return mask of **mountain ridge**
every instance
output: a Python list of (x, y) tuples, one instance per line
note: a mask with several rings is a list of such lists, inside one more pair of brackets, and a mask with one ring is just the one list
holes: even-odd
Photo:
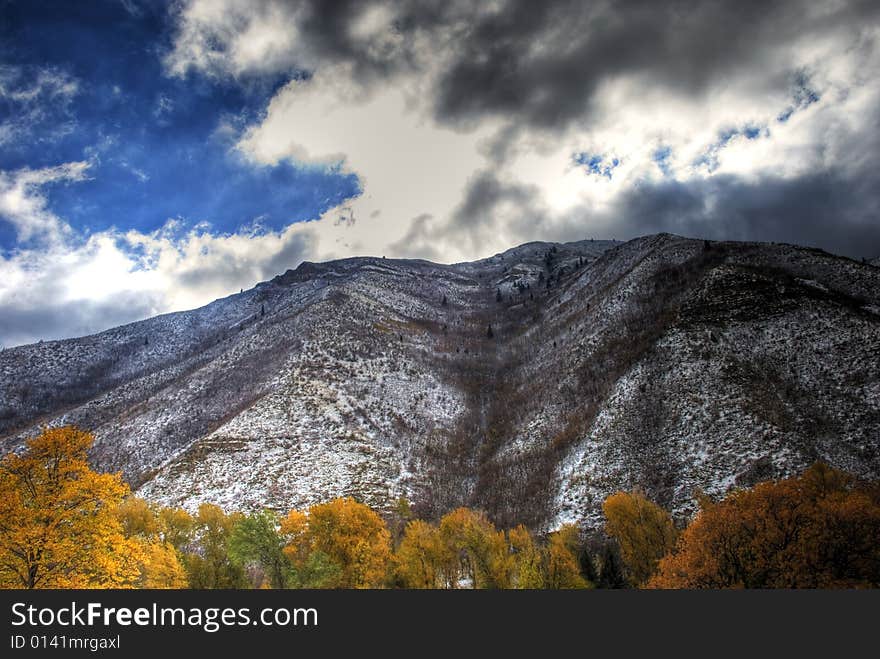
[(549, 528), (569, 520), (598, 525), (602, 498), (613, 490), (640, 487), (682, 516), (692, 511), (695, 489), (717, 494), (760, 478), (790, 475), (817, 458), (867, 478), (880, 476), (880, 373), (874, 355), (880, 348), (880, 269), (817, 250), (781, 244), (710, 242), (660, 234), (627, 241), (531, 242), (474, 262), (441, 265), (422, 260), (357, 257), (317, 264), (306, 262), (268, 281), (195, 310), (167, 314), (85, 337), (6, 349), (0, 356), (0, 440), (8, 451), (36, 432), (40, 424), (76, 423), (96, 432), (92, 460), (103, 469), (120, 470), (146, 498), (191, 508), (204, 500), (235, 508), (298, 507), (348, 493), (383, 509), (405, 495), (428, 517), (460, 504), (483, 508), (500, 523)]

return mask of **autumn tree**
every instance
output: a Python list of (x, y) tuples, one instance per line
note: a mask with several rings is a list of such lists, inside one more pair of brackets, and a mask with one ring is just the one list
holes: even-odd
[(703, 497), (699, 513), (683, 533), (674, 552), (662, 559), (658, 573), (648, 585), (657, 588), (827, 588), (880, 587), (880, 491), (875, 484), (860, 484), (844, 473), (817, 462), (800, 477), (761, 483), (751, 489), (734, 491), (717, 503)]
[[(227, 515), (220, 507), (213, 504), (202, 503), (192, 521), (192, 548), (183, 555), (191, 589), (224, 589), (245, 587), (247, 582), (242, 564), (231, 559), (229, 549), (229, 541), (236, 523), (243, 518), (240, 513)], [(173, 515), (166, 523), (171, 525), (175, 516), (182, 522), (178, 515)], [(178, 529), (183, 524), (177, 524)]]
[(295, 565), (304, 566), (303, 559), (313, 555), (325, 557), (329, 562), (339, 568), (339, 588), (374, 588), (382, 586), (386, 581), (391, 553), (390, 534), (385, 523), (379, 515), (369, 507), (350, 498), (339, 498), (329, 502), (312, 506), (309, 510), (307, 518), (300, 513), (288, 515), (282, 531), (291, 537), (285, 552), (299, 556)]
[(266, 578), (271, 588), (284, 588), (287, 582), (289, 562), (283, 551), (283, 540), (278, 531), (279, 523), (277, 515), (269, 510), (263, 510), (241, 518), (235, 523), (228, 541), (228, 550), (231, 561), (242, 568), (249, 566), (256, 569), (259, 576), (253, 581), (255, 586), (262, 586)]
[(139, 574), (133, 585), (140, 588), (156, 589), (185, 588), (189, 585), (179, 552), (167, 538), (168, 534), (163, 520), (155, 508), (142, 499), (131, 496), (124, 501), (115, 509), (115, 514), (122, 525), (128, 551), (137, 565)]
[(191, 547), (196, 529), (196, 519), (188, 512), (182, 508), (162, 507), (157, 510), (161, 527), (163, 539), (168, 542), (180, 552), (184, 553)]
[(388, 525), (391, 536), (393, 548), (398, 546), (402, 539), (407, 523), (415, 518), (412, 506), (407, 498), (401, 497), (396, 501), (389, 519)]
[(546, 587), (553, 589), (574, 589), (591, 587), (581, 575), (578, 557), (580, 553), (578, 527), (573, 524), (567, 524), (549, 535), (546, 551), (547, 556), (546, 561)]
[(339, 588), (342, 583), (342, 568), (331, 560), (327, 554), (313, 547), (309, 533), (309, 518), (307, 514), (293, 509), (280, 523), (280, 531), (285, 543), (283, 550), (291, 564), (288, 582), (290, 587), (301, 588)]
[(139, 587), (150, 589), (181, 589), (188, 588), (189, 584), (186, 571), (178, 553), (170, 543), (163, 541), (150, 541), (142, 544), (139, 559), (141, 573)]
[(123, 587), (136, 580), (138, 571), (130, 553), (121, 524), (113, 512), (129, 490), (119, 475), (95, 473), (87, 463), (87, 451), (93, 441), (92, 435), (74, 427), (67, 426), (43, 430), (39, 436), (29, 440), (22, 454), (10, 453), (0, 463), (0, 586), (20, 588)]
[(443, 541), (437, 528), (429, 523), (421, 520), (412, 520), (406, 524), (403, 537), (395, 555), (395, 564), (397, 573), (403, 586), (407, 588), (450, 588), (454, 586), (457, 563), (457, 558)]
[(508, 540), (513, 557), (513, 566), (512, 585), (519, 589), (541, 589), (545, 587), (545, 576), (541, 549), (536, 543), (532, 535), (525, 526), (519, 525), (508, 532)]
[(483, 588), (492, 589), (509, 587), (513, 563), (503, 531), (497, 531), (494, 526), (486, 517), (484, 513), (465, 508), (458, 508), (443, 516), (440, 521), (439, 530), (443, 543), (458, 557), (464, 579), (470, 582), (474, 588)]
[(656, 571), (658, 562), (674, 547), (677, 534), (672, 518), (668, 512), (648, 499), (638, 491), (616, 493), (608, 497), (603, 504), (603, 509), (606, 519), (606, 532), (618, 542), (622, 559), (626, 567), (632, 585), (639, 587), (645, 584)]
[(133, 496), (128, 496), (116, 506), (114, 513), (122, 525), (123, 531), (126, 537), (149, 537), (158, 536), (161, 530), (161, 524), (155, 509), (144, 499)]

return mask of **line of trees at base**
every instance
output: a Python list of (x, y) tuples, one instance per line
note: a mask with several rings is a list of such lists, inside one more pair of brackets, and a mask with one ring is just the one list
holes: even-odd
[(19, 454), (8, 454), (0, 463), (0, 586), (7, 588), (556, 588), (623, 587), (676, 588), (775, 587), (878, 587), (880, 576), (880, 482), (864, 483), (818, 462), (799, 477), (762, 483), (751, 489), (734, 491), (718, 502), (699, 495), (700, 512), (683, 530), (676, 527), (670, 514), (637, 491), (612, 494), (604, 503), (606, 539), (586, 541), (577, 527), (571, 524), (538, 538), (523, 526), (499, 531), (483, 513), (463, 507), (449, 512), (435, 523), (414, 519), (404, 499), (387, 521), (370, 507), (346, 497), (280, 516), (272, 511), (228, 514), (213, 504), (202, 504), (195, 515), (181, 509), (159, 507), (133, 496), (119, 475), (94, 473), (86, 459), (93, 436), (72, 426), (45, 430)]

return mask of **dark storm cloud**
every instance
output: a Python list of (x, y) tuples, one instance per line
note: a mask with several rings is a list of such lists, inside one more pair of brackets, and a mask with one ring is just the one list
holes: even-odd
[[(463, 234), (477, 239), (483, 232), (499, 230), (499, 217), (504, 216), (503, 230), (509, 234), (511, 245), (535, 239), (555, 241), (581, 240), (587, 237), (628, 239), (647, 234), (667, 232), (689, 237), (729, 240), (795, 243), (857, 258), (873, 258), (880, 253), (880, 161), (866, 164), (863, 172), (847, 175), (829, 169), (792, 178), (765, 177), (757, 181), (729, 175), (682, 182), (671, 180), (644, 182), (621, 193), (609, 210), (598, 212), (586, 206), (570, 210), (563, 218), (555, 217), (543, 207), (537, 189), (502, 182), (486, 171), (473, 180), (454, 220), (430, 233), (421, 232), (418, 238), (431, 241), (460, 239)], [(506, 203), (515, 210), (501, 211)]]
[[(500, 180), (492, 170), (484, 170), (477, 173), (469, 180), (462, 200), (447, 223), (434, 228), (434, 237), (457, 242), (469, 241), (471, 248), (478, 252), (483, 244), (490, 238), (490, 233), (501, 234), (510, 245), (531, 240), (537, 227), (541, 225), (547, 215), (540, 205), (540, 192), (536, 186)], [(525, 235), (525, 240), (519, 240)]]
[(614, 217), (606, 218), (607, 230), (628, 238), (639, 235), (664, 231), (692, 237), (771, 242), (792, 242), (854, 257), (871, 257), (880, 253), (880, 212), (876, 191), (880, 178), (855, 180), (842, 177), (832, 172), (823, 172), (790, 179), (765, 178), (757, 182), (750, 182), (731, 175), (687, 183), (667, 182), (635, 188), (623, 195), (615, 206)]
[[(709, 92), (712, 85), (730, 76), (752, 76), (754, 83), (794, 87), (793, 100), (809, 82), (808, 74), (792, 61), (788, 79), (763, 79), (777, 51), (794, 38), (834, 37), (843, 49), (871, 46), (864, 30), (877, 23), (880, 4), (867, 2), (844, 3), (816, 13), (799, 2), (635, 2), (587, 3), (558, 0), (536, 3), (514, 0), (504, 12), (474, 14), (471, 27), (461, 34), (456, 54), (434, 92), (435, 114), (440, 121), (466, 122), (493, 115), (508, 121), (503, 135), (487, 145), (487, 156), (499, 163), (518, 134), (529, 129), (558, 130), (576, 122), (588, 123), (600, 82), (622, 74), (638, 75), (648, 84), (695, 97)], [(621, 192), (607, 212), (582, 206), (561, 219), (546, 209), (536, 188), (509, 181), (489, 170), (474, 175), (456, 212), (445, 226), (433, 226), (431, 241), (465, 235), (476, 241), (482, 232), (506, 230), (512, 243), (530, 239), (582, 240), (586, 233), (623, 239), (659, 231), (706, 238), (794, 242), (856, 257), (880, 255), (880, 126), (874, 118), (852, 133), (840, 152), (847, 158), (794, 177), (768, 176), (748, 179), (732, 176), (642, 182)]]
[(311, 253), (315, 245), (314, 236), (308, 232), (302, 231), (288, 237), (282, 249), (264, 261), (260, 262), (260, 279), (267, 279), (287, 270), (295, 268)]
[(33, 342), (39, 339), (48, 340), (91, 334), (112, 327), (144, 319), (154, 315), (162, 308), (160, 300), (138, 293), (128, 292), (112, 296), (102, 301), (82, 300), (44, 304), (37, 303), (38, 295), (33, 304), (19, 305), (4, 305), (0, 319), (0, 346), (9, 347)]
[(479, 253), (485, 245), (501, 235), (504, 241), (511, 246), (536, 239), (547, 240), (580, 240), (582, 235), (575, 238), (561, 237), (570, 230), (583, 232), (583, 227), (576, 229), (573, 222), (564, 226), (554, 225), (547, 210), (542, 207), (540, 191), (534, 186), (500, 180), (494, 172), (485, 170), (475, 174), (469, 181), (463, 198), (451, 217), (444, 221), (427, 214), (412, 219), (404, 237), (390, 246), (392, 254), (404, 257), (413, 257), (442, 262), (445, 249), (450, 245), (462, 246), (467, 243), (469, 250)]
[(577, 207), (559, 217), (545, 207), (538, 188), (499, 179), (499, 174), (486, 170), (470, 179), (464, 198), (450, 222), (443, 226), (435, 226), (429, 240), (460, 240), (464, 234), (476, 240), (487, 232), (502, 230), (508, 233), (510, 245), (535, 239), (565, 241), (596, 237), (626, 239), (651, 233), (668, 232), (691, 237), (724, 240), (783, 242), (812, 246), (856, 258), (880, 256), (880, 110), (875, 108), (873, 118), (865, 118), (861, 129), (841, 138), (839, 150), (849, 158), (797, 176), (742, 177), (735, 175), (715, 175), (707, 178), (644, 180), (619, 192), (608, 209), (600, 211), (588, 206)]
[(399, 240), (389, 245), (389, 251), (391, 255), (407, 258), (419, 258), (437, 262), (442, 261), (442, 254), (436, 247), (437, 234), (434, 230), (432, 215), (426, 213), (413, 218), (405, 235)]
[(377, 48), (355, 34), (352, 28), (363, 15), (372, 8), (386, 3), (357, 0), (314, 0), (305, 4), (304, 17), (301, 24), (302, 32), (316, 53), (324, 59), (347, 60), (354, 63), (360, 75), (380, 74), (387, 75), (395, 72), (411, 62), (411, 43), (392, 25), (387, 27), (402, 39), (392, 46)]
[[(690, 96), (700, 95), (726, 76), (748, 75), (763, 66), (790, 41), (847, 33), (853, 39), (880, 15), (880, 4), (869, 1), (841, 3), (827, 7), (798, 0), (755, 0), (735, 2), (696, 0), (632, 0), (596, 2), (577, 0), (507, 0), (498, 11), (486, 3), (443, 3), (408, 0), (373, 2), (311, 0), (285, 3), (310, 46), (322, 61), (346, 61), (353, 64), (361, 77), (388, 76), (404, 70), (417, 70), (420, 64), (444, 62), (436, 87), (430, 91), (435, 115), (439, 121), (467, 125), (487, 116), (546, 130), (560, 130), (574, 122), (589, 122), (601, 83), (621, 75), (636, 75), (645, 85), (662, 86)], [(358, 35), (354, 27), (377, 4), (388, 7), (392, 22), (384, 30), (395, 38), (382, 45)]]
[(500, 181), (493, 172), (486, 170), (478, 173), (469, 180), (464, 198), (462, 202), (455, 212), (452, 222), (452, 227), (463, 228), (481, 224), (494, 222), (494, 211), (500, 204), (514, 204), (520, 207), (530, 207), (537, 195), (537, 188), (520, 184), (511, 184)]
[[(605, 83), (626, 78), (647, 92), (660, 91), (659, 99), (677, 95), (698, 104), (711, 102), (721, 90), (738, 89), (747, 108), (749, 98), (790, 91), (790, 107), (779, 107), (779, 123), (817, 102), (824, 91), (814, 85), (808, 63), (791, 59), (792, 49), (815, 40), (818, 54), (831, 43), (841, 53), (871, 52), (880, 3), (869, 1), (805, 3), (800, 0), (749, 0), (733, 2), (698, 0), (628, 0), (592, 2), (577, 0), (509, 0), (499, 3), (355, 0), (264, 0), (253, 11), (281, 11), (286, 19), (296, 23), (306, 52), (313, 54), (316, 69), (339, 62), (351, 64), (356, 79), (367, 91), (377, 84), (396, 84), (398, 73), (425, 72), (422, 99), (439, 124), (464, 129), (480, 126), (487, 118), (499, 122), (494, 137), (483, 142), (482, 151), (495, 170), (476, 171), (451, 218), (413, 219), (404, 238), (388, 248), (393, 253), (406, 249), (428, 257), (443, 255), (443, 240), (468, 241), (475, 250), (489, 232), (502, 233), (511, 244), (520, 239), (582, 238), (585, 232), (625, 238), (656, 230), (708, 237), (772, 240), (811, 244), (852, 255), (878, 250), (876, 156), (863, 144), (876, 126), (854, 128), (850, 149), (835, 150), (836, 161), (818, 156), (822, 171), (744, 179), (734, 176), (692, 177), (685, 182), (675, 180), (666, 160), (657, 159), (667, 178), (622, 189), (611, 203), (612, 211), (582, 208), (563, 217), (550, 211), (539, 190), (503, 174), (505, 161), (540, 138), (565, 135), (568, 128), (589, 129), (594, 121), (614, 119), (596, 112), (610, 112), (601, 95)], [(358, 27), (377, 6), (387, 10), (366, 34)], [(821, 126), (815, 136), (815, 148), (827, 148)], [(720, 137), (715, 152), (728, 143)]]
[(661, 83), (689, 94), (698, 94), (719, 75), (753, 64), (765, 48), (809, 28), (796, 19), (802, 12), (792, 3), (623, 2), (587, 3), (569, 0), (536, 3), (525, 0), (515, 0), (504, 13), (482, 15), (465, 37), (454, 64), (443, 74), (436, 97), (436, 115), (442, 119), (463, 120), (488, 114), (511, 118), (544, 129), (560, 129), (574, 121), (588, 118), (601, 82), (622, 74), (642, 75), (649, 84)]
[(690, 236), (723, 239), (786, 242), (820, 247), (829, 251), (854, 257), (874, 257), (880, 254), (880, 108), (874, 108), (872, 118), (863, 117), (861, 130), (849, 133), (838, 147), (844, 158), (816, 170), (789, 177), (766, 175), (756, 179), (724, 175), (682, 182), (665, 179), (660, 182), (633, 186), (616, 198), (614, 210), (601, 220), (606, 229), (626, 237), (664, 231)]

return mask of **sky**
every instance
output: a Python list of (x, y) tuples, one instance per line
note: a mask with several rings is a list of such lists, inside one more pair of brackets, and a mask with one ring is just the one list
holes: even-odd
[(445, 263), (481, 258), (530, 240), (626, 239), (663, 231), (699, 238), (785, 242), (813, 246), (855, 258), (880, 256), (880, 2), (764, 1), (759, 2), (511, 0), (476, 2), (409, 0), (89, 0), (0, 0), (0, 347), (87, 334), (165, 312), (194, 308), (310, 261), (361, 255), (424, 258)]

